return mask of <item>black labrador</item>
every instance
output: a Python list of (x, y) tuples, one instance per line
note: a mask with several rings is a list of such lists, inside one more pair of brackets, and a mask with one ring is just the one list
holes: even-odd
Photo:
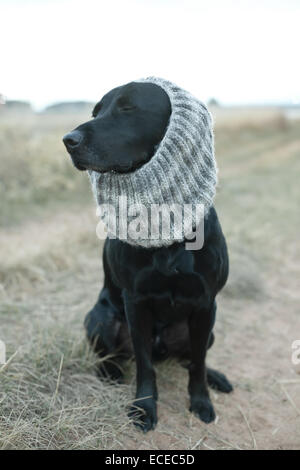
[[(205, 366), (206, 353), (214, 341), (213, 329), (216, 312), (216, 296), (226, 283), (228, 272), (228, 256), (226, 244), (216, 212), (213, 206), (206, 217), (204, 227), (204, 244), (201, 250), (186, 251), (184, 242), (165, 247), (152, 249), (133, 246), (119, 239), (106, 239), (103, 254), (105, 280), (96, 305), (86, 316), (85, 323), (88, 339), (101, 356), (114, 355), (114, 359), (102, 364), (100, 372), (115, 380), (120, 380), (122, 376), (121, 360), (128, 357), (129, 341), (133, 346), (137, 368), (136, 389), (136, 399), (129, 413), (136, 425), (147, 431), (154, 428), (157, 422), (157, 411), (156, 402), (158, 398), (153, 361), (165, 358), (172, 354), (188, 359), (190, 408), (200, 419), (207, 423), (215, 420), (215, 412), (209, 396), (208, 386), (225, 393), (232, 391), (232, 386), (223, 374)], [(114, 89), (107, 93), (95, 107), (92, 114), (93, 119), (81, 125), (62, 138), (76, 168), (80, 170), (91, 169), (101, 173), (110, 171), (121, 172), (132, 172), (150, 159), (166, 130), (171, 111), (169, 98), (163, 89), (155, 84), (133, 82)]]

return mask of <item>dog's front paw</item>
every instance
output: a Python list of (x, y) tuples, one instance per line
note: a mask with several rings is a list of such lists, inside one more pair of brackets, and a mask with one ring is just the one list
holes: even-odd
[(148, 398), (146, 399), (139, 399), (134, 402), (130, 409), (128, 414), (129, 418), (133, 421), (134, 425), (146, 433), (150, 430), (154, 429), (157, 423), (157, 418), (156, 401), (152, 398)]
[(209, 398), (209, 397), (203, 397), (192, 400), (191, 401), (190, 411), (192, 412), (205, 423), (209, 423), (215, 420), (216, 415), (212, 404)]

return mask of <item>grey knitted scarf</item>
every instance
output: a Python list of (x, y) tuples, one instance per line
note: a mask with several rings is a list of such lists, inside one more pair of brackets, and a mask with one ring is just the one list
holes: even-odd
[[(107, 173), (101, 174), (94, 171), (89, 171), (93, 192), (100, 209), (100, 215), (108, 230), (108, 236), (116, 237), (111, 234), (111, 225), (109, 226), (106, 210), (101, 210), (108, 205), (115, 207), (119, 204), (120, 195), (126, 200), (128, 206), (140, 207), (142, 204), (151, 214), (151, 208), (163, 205), (176, 205), (180, 207), (188, 207), (187, 214), (192, 217), (193, 230), (200, 220), (195, 217), (194, 206), (199, 205), (203, 206), (202, 219), (206, 215), (213, 202), (216, 190), (217, 178), (217, 168), (214, 153), (214, 145), (211, 115), (204, 104), (188, 92), (168, 81), (158, 77), (150, 77), (136, 81), (152, 83), (158, 85), (168, 94), (171, 105), (171, 114), (168, 126), (165, 134), (151, 159), (141, 167), (130, 173)], [(159, 231), (159, 236), (145, 236), (144, 229), (148, 230), (148, 220), (144, 213), (139, 219), (141, 236), (133, 238), (129, 236), (124, 240), (130, 244), (147, 248), (171, 245), (175, 241), (183, 241), (185, 237), (182, 227), (174, 224), (174, 218), (170, 218), (171, 229), (170, 236), (164, 236), (161, 232), (161, 219), (155, 229)], [(121, 219), (116, 209), (117, 221), (121, 226), (129, 222)], [(145, 222), (147, 226), (141, 227)]]

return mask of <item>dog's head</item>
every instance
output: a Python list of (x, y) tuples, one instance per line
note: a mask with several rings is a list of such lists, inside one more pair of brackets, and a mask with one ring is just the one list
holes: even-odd
[(95, 106), (92, 114), (93, 119), (83, 124), (64, 136), (63, 141), (69, 153), (76, 168), (80, 170), (93, 170), (101, 173), (111, 171), (123, 173), (133, 171), (149, 161), (155, 152), (155, 148), (159, 144), (165, 133), (171, 112), (171, 104), (167, 94), (160, 86), (150, 83), (132, 82), (123, 86), (117, 87), (105, 95)]

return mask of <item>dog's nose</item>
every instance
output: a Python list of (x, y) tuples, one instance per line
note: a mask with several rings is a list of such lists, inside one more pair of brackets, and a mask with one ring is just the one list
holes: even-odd
[(80, 144), (82, 140), (82, 134), (78, 131), (75, 130), (67, 134), (63, 137), (63, 141), (67, 149), (72, 149), (70, 150), (77, 148)]

